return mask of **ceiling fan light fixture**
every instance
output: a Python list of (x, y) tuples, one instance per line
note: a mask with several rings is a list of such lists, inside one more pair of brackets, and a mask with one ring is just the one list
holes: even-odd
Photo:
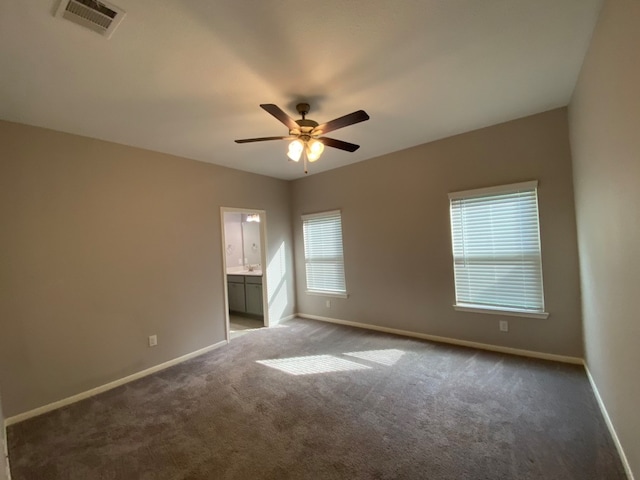
[(324, 144), (318, 140), (312, 139), (308, 141), (306, 147), (306, 151), (309, 162), (314, 162), (319, 159), (324, 149)]
[(295, 162), (299, 161), (303, 151), (305, 147), (302, 141), (298, 139), (292, 141), (289, 145), (288, 151), (287, 155), (289, 159)]
[(260, 104), (260, 107), (287, 127), (289, 136), (277, 136), (241, 139), (234, 140), (238, 143), (249, 143), (276, 140), (294, 140), (289, 143), (287, 156), (291, 161), (298, 162), (303, 156), (304, 172), (308, 173), (308, 163), (318, 161), (326, 146), (349, 152), (354, 152), (359, 149), (359, 145), (332, 138), (321, 136), (329, 132), (369, 120), (369, 115), (363, 110), (359, 110), (322, 124), (306, 118), (310, 108), (309, 103), (299, 103), (295, 108), (302, 117), (299, 121), (293, 119), (276, 104)]

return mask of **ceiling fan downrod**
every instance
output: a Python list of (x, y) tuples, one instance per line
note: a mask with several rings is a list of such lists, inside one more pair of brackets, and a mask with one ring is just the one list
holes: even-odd
[(307, 103), (300, 103), (296, 105), (296, 109), (301, 116), (302, 116), (302, 120), (304, 120), (306, 116), (306, 114), (308, 114), (310, 110), (310, 105)]

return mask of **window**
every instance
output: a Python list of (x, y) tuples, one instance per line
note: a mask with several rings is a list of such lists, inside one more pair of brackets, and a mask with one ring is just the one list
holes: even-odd
[(456, 309), (469, 311), (494, 312), (545, 318), (544, 307), (537, 195), (537, 181), (528, 182), (449, 194), (456, 296)]
[(346, 288), (345, 284), (341, 219), (340, 210), (302, 216), (303, 225), (304, 247), (307, 288), (308, 292), (334, 295), (339, 296), (346, 296)]

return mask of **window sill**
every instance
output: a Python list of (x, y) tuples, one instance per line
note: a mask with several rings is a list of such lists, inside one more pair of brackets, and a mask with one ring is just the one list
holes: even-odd
[(316, 291), (306, 290), (305, 293), (309, 295), (322, 296), (338, 298), (348, 298), (348, 293), (330, 292)]
[(549, 312), (544, 312), (538, 313), (523, 311), (503, 309), (482, 307), (473, 305), (453, 305), (454, 309), (458, 311), (498, 315), (545, 319), (549, 316)]

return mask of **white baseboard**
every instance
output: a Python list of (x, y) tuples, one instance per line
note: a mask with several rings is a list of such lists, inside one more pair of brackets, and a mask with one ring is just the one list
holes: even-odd
[(91, 397), (125, 384), (178, 364), (228, 344), (228, 340), (224, 340), (182, 356), (173, 359), (133, 374), (97, 387), (63, 399), (31, 410), (5, 419), (5, 428), (9, 426), (60, 408)]
[(420, 333), (392, 328), (385, 327), (319, 316), (299, 313), (298, 317), (366, 329), (399, 335), (427, 340), (436, 342), (468, 347), (515, 355), (581, 365), (585, 362), (581, 358), (526, 350), (481, 343)]
[[(9, 460), (8, 451), (8, 445), (6, 435), (6, 425), (3, 423), (0, 427), (2, 428), (2, 432), (0, 434), (3, 437), (1, 442), (3, 447), (0, 455), (2, 456), (3, 462), (0, 462), (0, 468), (4, 468), (4, 472), (7, 480), (11, 480), (10, 464)], [(0, 475), (0, 478), (2, 478), (2, 475)]]
[(634, 476), (627, 458), (619, 439), (616, 431), (594, 380), (585, 361), (585, 370), (598, 404), (605, 421), (620, 457), (627, 476), (629, 480), (634, 480)]

